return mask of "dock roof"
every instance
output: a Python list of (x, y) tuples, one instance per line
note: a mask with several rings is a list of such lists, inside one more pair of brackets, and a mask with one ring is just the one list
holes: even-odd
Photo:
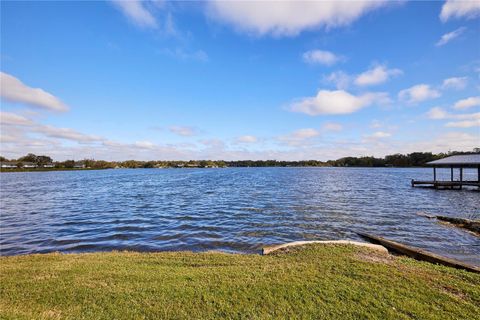
[(457, 155), (451, 156), (437, 160), (429, 162), (426, 164), (433, 166), (458, 166), (462, 167), (473, 166), (480, 166), (480, 154), (470, 154), (466, 155)]

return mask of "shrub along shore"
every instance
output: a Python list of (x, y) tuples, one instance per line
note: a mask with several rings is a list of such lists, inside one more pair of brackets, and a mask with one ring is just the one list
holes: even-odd
[(144, 253), (130, 252), (119, 252), (76, 254), (44, 254), (4, 257), (0, 257), (0, 314), (3, 319), (193, 319), (229, 318), (255, 319), (276, 318), (337, 319), (477, 319), (480, 312), (480, 275), (446, 267), (390, 255), (366, 248), (343, 245), (330, 245), (312, 244), (277, 251), (268, 256), (209, 252), (204, 253), (178, 252)]
[(318, 160), (285, 161), (269, 160), (240, 160), (234, 161), (212, 160), (195, 160), (183, 161), (177, 160), (167, 161), (163, 160), (143, 161), (134, 160), (118, 161), (106, 161), (102, 160), (86, 159), (79, 161), (70, 160), (62, 161), (54, 161), (51, 157), (44, 155), (36, 155), (31, 153), (17, 159), (10, 159), (0, 156), (0, 167), (1, 171), (9, 172), (24, 171), (44, 171), (78, 169), (82, 169), (86, 168), (93, 169), (124, 168), (207, 168), (230, 167), (345, 167), (419, 167), (424, 166), (427, 162), (453, 155), (479, 153), (480, 150), (476, 149), (471, 152), (461, 152), (453, 151), (446, 153), (433, 154), (430, 152), (416, 152), (404, 155), (400, 154), (387, 155), (383, 158), (377, 158), (372, 156), (356, 157), (346, 157), (335, 160), (322, 161)]

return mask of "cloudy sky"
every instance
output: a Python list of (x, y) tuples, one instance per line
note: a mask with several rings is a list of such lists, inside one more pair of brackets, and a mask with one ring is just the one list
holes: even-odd
[(1, 2), (1, 155), (14, 159), (29, 152), (49, 155), (58, 160), (91, 158), (110, 160), (139, 159), (268, 159), (289, 160), (312, 159), (327, 160), (349, 155), (358, 156), (427, 151), (469, 150), (480, 145), (480, 1), (448, 1), (432, 2), (343, 1), (329, 2), (245, 2), (219, 1), (195, 2), (125, 1)]

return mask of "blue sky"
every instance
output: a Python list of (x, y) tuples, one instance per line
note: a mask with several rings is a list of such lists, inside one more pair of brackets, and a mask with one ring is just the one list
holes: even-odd
[(398, 152), (468, 150), (480, 145), (480, 3), (472, 1), (401, 2), (367, 1), (307, 2), (255, 2), (73, 1), (55, 2), (1, 1), (1, 154), (12, 159), (30, 152), (50, 155), (57, 160), (91, 158), (110, 160), (140, 159), (277, 159), (281, 160), (334, 159), (344, 156), (384, 155)]

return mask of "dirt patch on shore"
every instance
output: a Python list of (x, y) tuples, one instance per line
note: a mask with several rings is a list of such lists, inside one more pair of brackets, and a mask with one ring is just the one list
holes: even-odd
[(465, 300), (467, 299), (467, 295), (463, 292), (453, 287), (449, 286), (440, 286), (440, 290), (447, 294), (452, 296), (458, 299)]
[(359, 252), (355, 254), (355, 258), (362, 261), (377, 263), (389, 264), (389, 265), (394, 263), (395, 259), (394, 255), (389, 254), (385, 254), (373, 251), (369, 251), (371, 252)]

